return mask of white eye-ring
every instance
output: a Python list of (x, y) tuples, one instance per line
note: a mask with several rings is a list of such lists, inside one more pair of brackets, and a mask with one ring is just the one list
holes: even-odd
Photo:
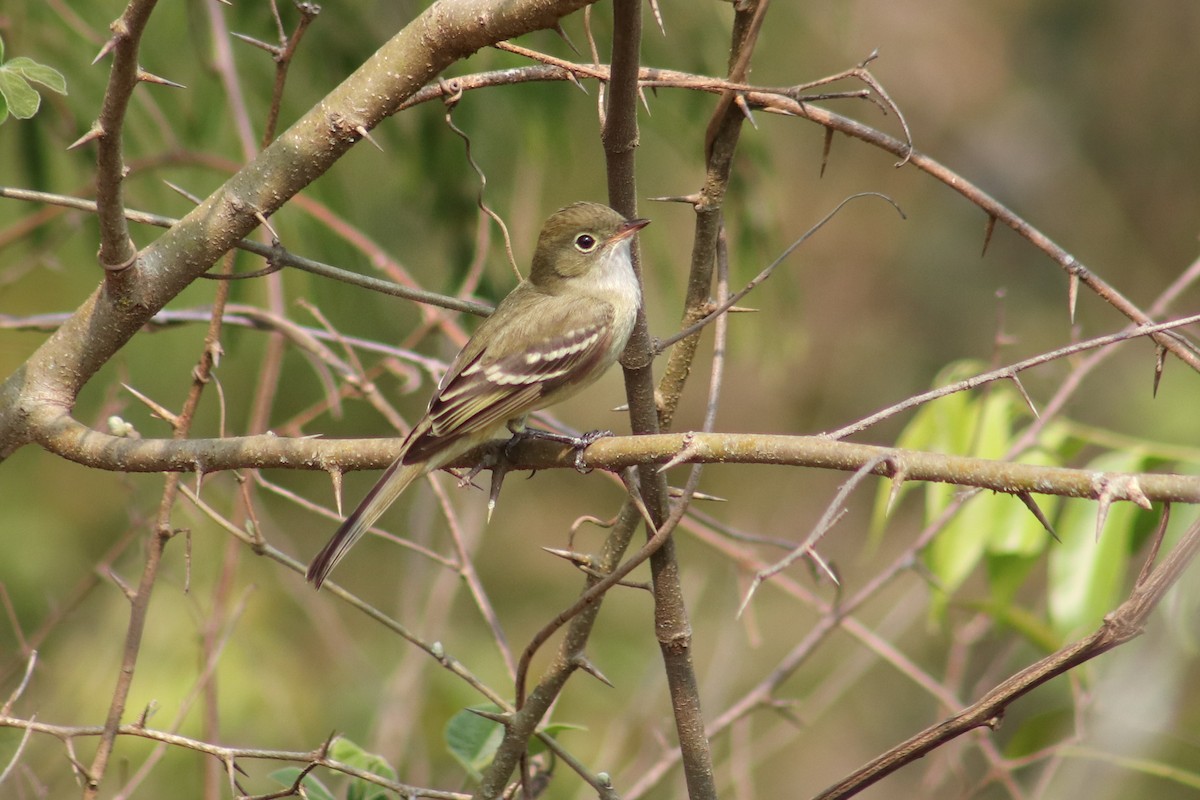
[(574, 245), (577, 250), (582, 253), (589, 253), (596, 249), (598, 242), (594, 235), (585, 232), (577, 235), (574, 240)]

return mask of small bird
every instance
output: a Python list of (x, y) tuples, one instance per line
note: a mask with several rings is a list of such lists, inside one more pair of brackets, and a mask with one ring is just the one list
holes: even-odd
[(579, 202), (555, 211), (542, 226), (529, 277), (518, 284), (476, 331), (446, 371), (425, 413), (405, 437), (400, 454), (309, 565), (306, 578), (319, 589), (337, 563), (414, 479), (444, 466), (470, 450), (507, 432), (521, 433), (527, 415), (565, 399), (594, 382), (617, 360), (629, 340), (641, 302), (640, 285), (632, 267), (631, 240), (650, 220), (628, 219), (603, 204)]

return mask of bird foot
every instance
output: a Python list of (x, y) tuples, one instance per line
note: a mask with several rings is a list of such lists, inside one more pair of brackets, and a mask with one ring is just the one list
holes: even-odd
[(594, 430), (579, 436), (574, 436), (533, 428), (528, 428), (514, 434), (504, 447), (506, 457), (511, 454), (510, 448), (516, 445), (520, 440), (529, 439), (538, 439), (560, 443), (572, 447), (575, 451), (575, 469), (582, 474), (586, 474), (592, 471), (591, 467), (586, 466), (583, 460), (584, 451), (597, 440), (613, 435), (612, 430)]

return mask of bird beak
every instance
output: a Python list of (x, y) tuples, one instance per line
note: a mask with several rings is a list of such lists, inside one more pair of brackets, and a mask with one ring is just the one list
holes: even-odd
[(649, 219), (636, 219), (627, 221), (620, 226), (607, 242), (608, 246), (614, 244), (632, 236), (651, 222)]

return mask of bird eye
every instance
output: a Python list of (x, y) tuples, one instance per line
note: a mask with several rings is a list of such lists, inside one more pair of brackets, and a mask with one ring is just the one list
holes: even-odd
[(589, 253), (595, 249), (597, 245), (597, 240), (591, 233), (582, 233), (575, 236), (574, 243), (576, 249), (582, 253)]

